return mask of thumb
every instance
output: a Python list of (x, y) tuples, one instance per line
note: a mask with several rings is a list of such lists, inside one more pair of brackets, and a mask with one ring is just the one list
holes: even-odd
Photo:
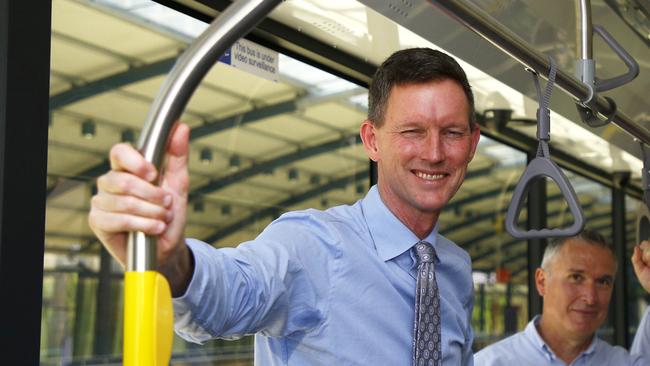
[(170, 189), (182, 195), (187, 192), (189, 182), (188, 173), (189, 138), (190, 129), (185, 123), (177, 123), (173, 128), (167, 149), (167, 158), (164, 175), (164, 184)]
[(638, 279), (643, 271), (645, 264), (642, 259), (642, 255), (640, 247), (636, 245), (633, 250), (633, 254), (631, 259), (633, 266), (633, 267)]

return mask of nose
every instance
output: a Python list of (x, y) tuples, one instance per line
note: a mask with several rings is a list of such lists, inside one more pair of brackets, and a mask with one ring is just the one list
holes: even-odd
[(597, 288), (595, 283), (589, 283), (584, 286), (583, 291), (583, 298), (586, 304), (589, 305), (593, 305), (597, 304), (598, 299), (597, 293), (598, 294)]
[(422, 156), (424, 160), (429, 161), (435, 163), (445, 160), (445, 153), (444, 145), (442, 141), (441, 133), (433, 131), (435, 132), (430, 132), (425, 140), (426, 140), (422, 147)]

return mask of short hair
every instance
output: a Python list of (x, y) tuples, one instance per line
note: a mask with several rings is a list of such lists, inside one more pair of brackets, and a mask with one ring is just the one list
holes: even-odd
[(615, 264), (617, 265), (616, 257), (613, 245), (607, 241), (604, 236), (593, 230), (586, 229), (574, 236), (558, 238), (555, 239), (546, 247), (541, 264), (541, 268), (546, 271), (548, 271), (548, 267), (556, 255), (566, 243), (572, 240), (579, 240), (588, 244), (608, 249), (614, 259)]
[(455, 81), (461, 86), (468, 101), (470, 127), (474, 127), (475, 117), (475, 109), (473, 92), (464, 71), (455, 59), (445, 53), (427, 48), (411, 48), (398, 51), (394, 53), (384, 61), (376, 71), (370, 84), (368, 96), (368, 118), (375, 126), (379, 127), (383, 125), (389, 97), (394, 86), (407, 84), (432, 82), (450, 79)]

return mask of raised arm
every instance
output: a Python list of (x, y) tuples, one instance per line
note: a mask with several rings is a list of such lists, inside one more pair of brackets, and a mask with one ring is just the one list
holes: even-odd
[[(632, 258), (632, 262), (636, 276), (644, 289), (650, 293), (650, 241), (642, 241), (639, 245), (635, 246)], [(647, 354), (650, 349), (650, 307), (648, 307), (645, 312), (640, 322), (632, 345), (630, 351), (633, 354)]]

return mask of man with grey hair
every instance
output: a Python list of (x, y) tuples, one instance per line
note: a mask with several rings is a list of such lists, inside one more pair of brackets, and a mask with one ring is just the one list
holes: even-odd
[[(573, 237), (556, 239), (546, 247), (541, 267), (535, 271), (535, 279), (537, 290), (544, 299), (542, 315), (535, 316), (523, 331), (485, 348), (475, 355), (476, 366), (519, 365), (523, 363), (532, 365), (609, 365), (613, 366), (636, 365), (650, 365), (650, 360), (639, 354), (632, 355), (622, 347), (610, 345), (594, 335), (606, 317), (612, 293), (617, 266), (613, 249), (603, 236), (594, 231), (586, 230)], [(649, 261), (635, 263), (635, 270), (638, 274), (642, 267), (650, 268), (646, 263), (650, 264), (650, 256)], [(650, 285), (650, 276), (638, 278)], [(635, 257), (638, 261), (638, 254), (635, 250)]]

